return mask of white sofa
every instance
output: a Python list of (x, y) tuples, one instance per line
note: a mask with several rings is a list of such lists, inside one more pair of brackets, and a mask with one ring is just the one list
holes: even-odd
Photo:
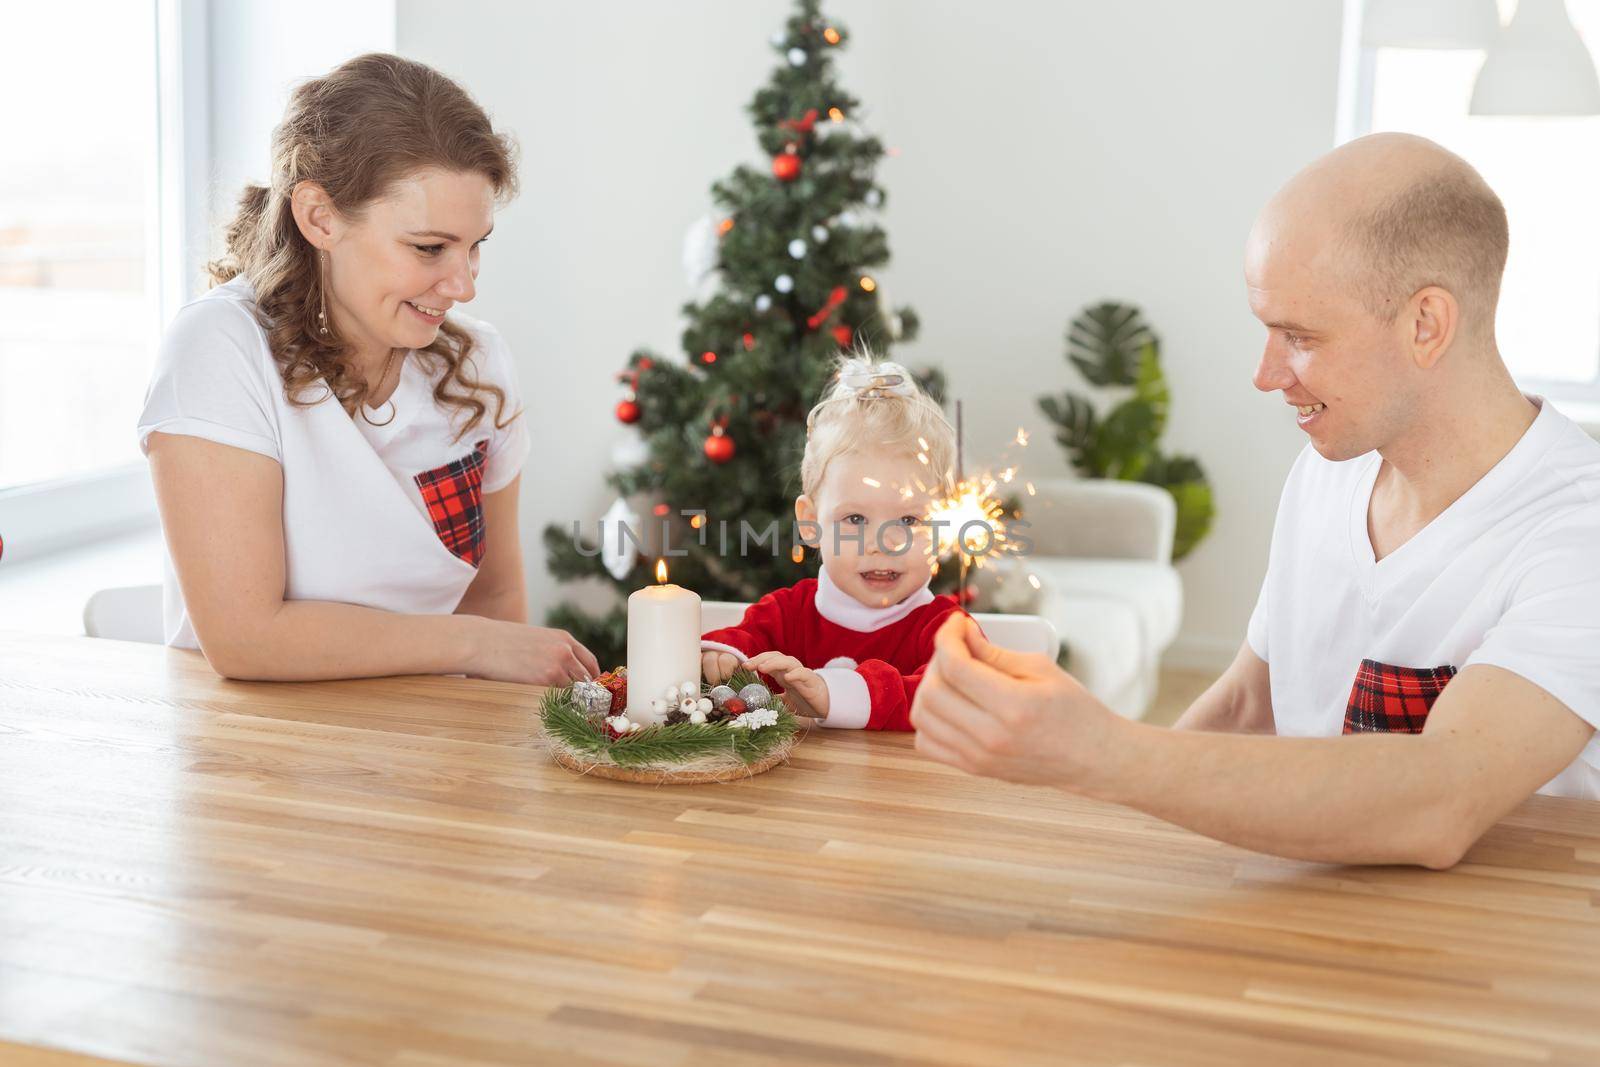
[[(979, 569), (976, 580), (984, 595), (979, 605), (1037, 614), (1053, 623), (1065, 650), (1067, 669), (1097, 697), (1126, 718), (1141, 718), (1156, 696), (1160, 656), (1176, 637), (1183, 611), (1182, 585), (1171, 561), (1176, 516), (1174, 501), (1164, 489), (1140, 483), (1065, 478), (1035, 480), (1036, 496), (1024, 500), (1025, 535), (1033, 541), (1031, 554)], [(1039, 579), (1037, 591), (1026, 579), (1030, 573)]]

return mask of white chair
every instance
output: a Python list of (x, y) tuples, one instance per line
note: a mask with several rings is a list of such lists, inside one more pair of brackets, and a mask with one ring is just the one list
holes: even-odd
[[(1046, 619), (1036, 615), (975, 613), (974, 617), (990, 641), (998, 646), (1018, 652), (1039, 653), (1054, 659), (1059, 655), (1060, 641), (1054, 626)], [(702, 604), (702, 630), (707, 631), (735, 625), (743, 616), (748, 604), (732, 602), (708, 601)]]
[(92, 594), (85, 605), (83, 615), (84, 632), (90, 637), (158, 644), (164, 643), (163, 626), (162, 588), (159, 584), (102, 589)]
[(976, 571), (980, 591), (1005, 611), (1036, 612), (1053, 623), (1067, 649), (1067, 669), (1095, 696), (1124, 717), (1141, 718), (1157, 694), (1160, 656), (1176, 637), (1183, 615), (1183, 587), (1171, 561), (1176, 515), (1173, 497), (1163, 488), (1134, 482), (1064, 478), (1036, 480), (1036, 497), (1025, 500), (1026, 535), (1034, 542), (1031, 553)]

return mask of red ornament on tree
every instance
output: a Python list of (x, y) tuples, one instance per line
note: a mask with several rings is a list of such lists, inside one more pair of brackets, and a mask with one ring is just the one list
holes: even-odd
[(853, 332), (850, 326), (841, 324), (833, 328), (832, 333), (837, 343), (842, 347), (848, 347), (852, 340)]
[(710, 461), (719, 465), (724, 464), (733, 458), (735, 451), (735, 445), (733, 439), (725, 434), (721, 426), (713, 427), (711, 435), (706, 438), (704, 444), (704, 453)]
[(625, 424), (632, 424), (637, 422), (641, 415), (641, 408), (634, 399), (625, 399), (618, 403), (615, 409), (615, 414), (618, 420)]
[(801, 170), (801, 162), (798, 156), (790, 154), (780, 154), (772, 159), (772, 173), (778, 180), (786, 182), (794, 181), (799, 175)]

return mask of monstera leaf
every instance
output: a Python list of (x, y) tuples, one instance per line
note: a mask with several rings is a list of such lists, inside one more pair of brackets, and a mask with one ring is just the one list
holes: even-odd
[(1067, 452), (1075, 466), (1087, 472), (1093, 471), (1094, 476), (1103, 476), (1104, 472), (1098, 465), (1094, 450), (1098, 435), (1097, 421), (1092, 403), (1084, 397), (1071, 393), (1065, 393), (1060, 398), (1048, 396), (1039, 398), (1038, 403), (1041, 410), (1057, 427), (1056, 439)]
[(1164, 488), (1172, 495), (1178, 512), (1173, 557), (1180, 560), (1196, 546), (1210, 530), (1215, 511), (1211, 488), (1199, 463), (1193, 457), (1163, 455), (1157, 444), (1167, 425), (1172, 397), (1160, 363), (1160, 342), (1135, 306), (1107, 302), (1087, 307), (1072, 323), (1067, 336), (1068, 358), (1091, 385), (1114, 388), (1110, 410), (1101, 416), (1092, 400), (1073, 393), (1039, 398), (1039, 408), (1057, 427), (1056, 437), (1077, 469), (1086, 476), (1141, 481)]
[(1155, 340), (1137, 307), (1108, 302), (1087, 307), (1071, 324), (1067, 334), (1068, 357), (1086, 380), (1096, 386), (1126, 386), (1135, 384), (1143, 348)]
[(1204, 538), (1211, 528), (1215, 513), (1213, 495), (1202, 468), (1195, 458), (1182, 455), (1158, 456), (1144, 470), (1139, 480), (1165, 488), (1173, 496), (1177, 511), (1173, 553), (1174, 560), (1182, 559)]

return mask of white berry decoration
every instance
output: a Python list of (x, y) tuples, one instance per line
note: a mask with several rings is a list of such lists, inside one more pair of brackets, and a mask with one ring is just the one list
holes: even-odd
[(695, 710), (689, 714), (689, 722), (693, 724), (703, 724), (707, 722), (707, 717), (705, 713), (699, 710)]
[(697, 703), (697, 710), (702, 713), (708, 713), (712, 711), (714, 706), (712, 700), (708, 697), (701, 697)]

